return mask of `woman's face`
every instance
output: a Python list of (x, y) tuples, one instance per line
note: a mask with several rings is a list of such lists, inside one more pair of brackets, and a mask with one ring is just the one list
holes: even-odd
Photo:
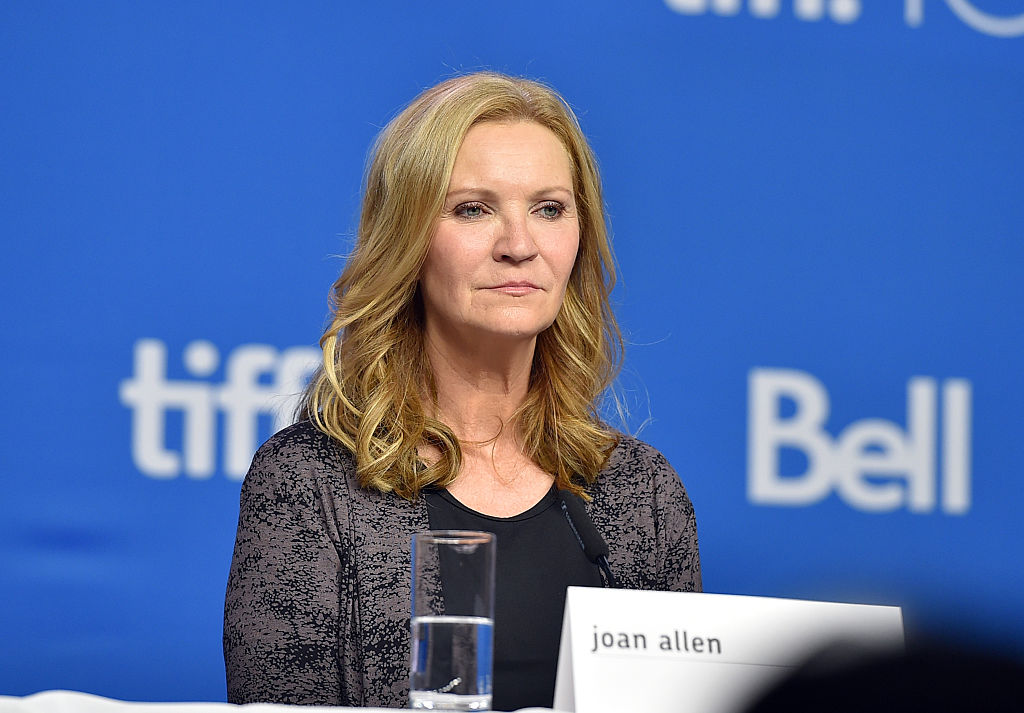
[(531, 122), (506, 123), (486, 122), (473, 126), (467, 133), (456, 157), (447, 194), (420, 276), (428, 339), (479, 349), (480, 337), (531, 339), (552, 324), (560, 308), (579, 245), (579, 226), (570, 159), (561, 142), (549, 129)]

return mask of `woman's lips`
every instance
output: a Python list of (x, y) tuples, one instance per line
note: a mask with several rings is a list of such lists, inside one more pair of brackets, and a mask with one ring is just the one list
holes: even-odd
[(487, 288), (487, 289), (512, 296), (524, 296), (540, 290), (538, 286), (533, 283), (526, 281), (510, 281), (504, 283)]

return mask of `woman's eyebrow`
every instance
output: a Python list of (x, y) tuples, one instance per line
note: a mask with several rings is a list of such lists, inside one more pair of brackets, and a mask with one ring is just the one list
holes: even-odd
[[(446, 195), (446, 200), (450, 200), (465, 197), (478, 197), (487, 200), (492, 200), (498, 197), (497, 192), (489, 188), (469, 186), (455, 188), (448, 191)], [(555, 193), (562, 193), (574, 196), (573, 190), (567, 186), (555, 185), (538, 188), (530, 193), (531, 200)]]
[(493, 190), (481, 187), (467, 186), (449, 190), (446, 195), (446, 199), (458, 198), (466, 196), (479, 197), (487, 200), (491, 200), (497, 197), (497, 193)]
[(557, 185), (550, 186), (538, 189), (532, 194), (534, 198), (538, 198), (555, 193), (562, 193), (567, 194), (570, 196), (574, 196), (574, 191), (569, 187)]

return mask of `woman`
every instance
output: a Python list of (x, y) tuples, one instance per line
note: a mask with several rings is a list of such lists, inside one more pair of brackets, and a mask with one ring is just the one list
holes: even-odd
[(415, 531), (453, 527), (494, 531), (498, 536), (494, 708), (550, 706), (565, 587), (571, 584), (601, 586), (601, 576), (582, 552), (557, 504), (559, 490), (586, 495), (591, 519), (609, 544), (611, 566), (622, 587), (699, 591), (700, 575), (694, 512), (676, 474), (656, 450), (603, 424), (595, 404), (616, 374), (621, 343), (608, 300), (614, 277), (596, 163), (571, 111), (559, 95), (537, 82), (480, 72), (445, 81), (420, 95), (380, 134), (368, 172), (357, 244), (333, 290), (333, 321), (321, 340), (325, 362), (305, 393), (302, 421), (271, 438), (257, 453), (242, 489), (238, 535), (227, 593), (224, 640), (229, 700), (405, 707), (408, 695), (409, 539)]

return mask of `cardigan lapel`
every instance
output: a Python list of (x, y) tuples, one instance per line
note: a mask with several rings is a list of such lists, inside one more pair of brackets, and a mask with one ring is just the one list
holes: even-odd
[(356, 626), (360, 640), (358, 648), (362, 651), (363, 706), (407, 707), (409, 687), (408, 669), (410, 656), (411, 548), (411, 534), (429, 529), (429, 520), (424, 500), (410, 502), (394, 495), (359, 489), (353, 496), (350, 512), (356, 582), (355, 602)]

